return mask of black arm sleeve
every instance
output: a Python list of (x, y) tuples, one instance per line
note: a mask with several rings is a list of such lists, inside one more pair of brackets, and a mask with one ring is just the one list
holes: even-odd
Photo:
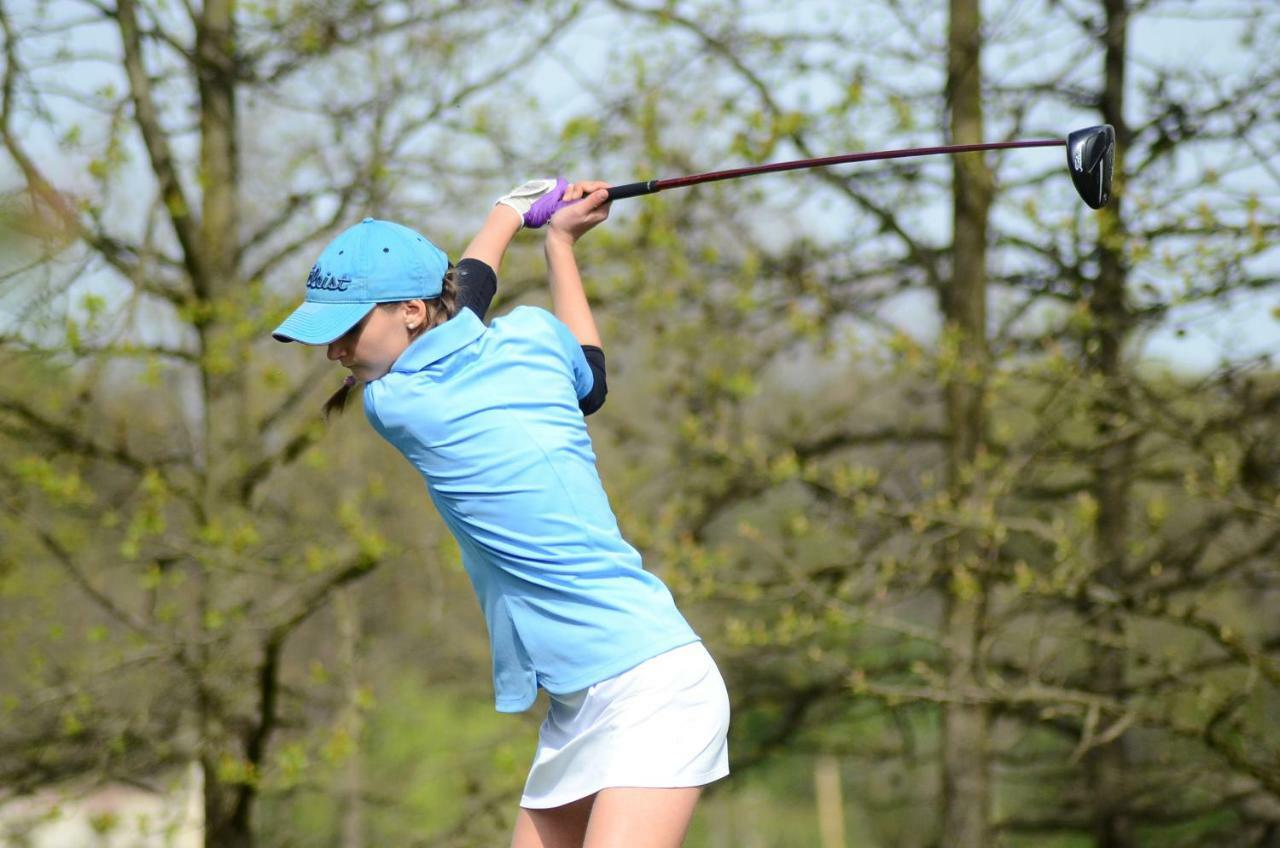
[(469, 307), (482, 321), (497, 290), (497, 279), (494, 270), (484, 262), (473, 258), (463, 258), (455, 267), (455, 277), (458, 288), (458, 308)]
[(605, 360), (604, 352), (600, 347), (589, 345), (583, 345), (582, 350), (593, 375), (594, 380), (592, 388), (588, 394), (579, 400), (579, 406), (584, 415), (589, 415), (597, 411), (603, 406), (607, 392)]

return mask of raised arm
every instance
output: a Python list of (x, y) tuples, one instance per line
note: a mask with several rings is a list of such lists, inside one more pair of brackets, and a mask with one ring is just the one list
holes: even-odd
[(581, 345), (601, 347), (602, 343), (585, 293), (574, 253), (574, 246), (578, 238), (608, 217), (609, 211), (607, 182), (587, 181), (570, 184), (564, 194), (564, 200), (571, 201), (584, 198), (579, 202), (566, 206), (552, 216), (545, 243), (550, 289), (554, 313), (570, 330)]
[(496, 202), (481, 228), (466, 247), (456, 267), (460, 306), (468, 307), (483, 319), (497, 288), (497, 275), (506, 251), (517, 232), (525, 225), (537, 226), (536, 220), (530, 225), (529, 211), (542, 198), (544, 209), (550, 200), (552, 210), (565, 182), (552, 179), (529, 181), (517, 187)]
[(519, 226), (517, 215), (506, 207), (496, 206), (490, 212), (482, 228), (470, 242), (454, 269), (458, 295), (458, 308), (467, 307), (483, 320), (497, 290), (497, 272), (506, 249)]
[(494, 205), (481, 228), (472, 239), (463, 252), (462, 259), (476, 259), (488, 265), (496, 274), (499, 270), (501, 262), (510, 243), (522, 226), (521, 215), (508, 206), (499, 203)]

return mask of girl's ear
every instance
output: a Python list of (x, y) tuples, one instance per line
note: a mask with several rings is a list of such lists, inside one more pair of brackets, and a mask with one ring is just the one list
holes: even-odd
[(427, 319), (427, 308), (425, 302), (421, 299), (415, 299), (402, 302), (401, 314), (404, 319), (406, 328), (411, 333), (423, 326)]

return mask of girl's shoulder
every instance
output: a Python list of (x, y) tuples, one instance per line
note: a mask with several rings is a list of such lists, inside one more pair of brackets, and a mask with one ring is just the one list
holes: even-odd
[(550, 324), (558, 320), (552, 313), (543, 308), (530, 305), (521, 305), (515, 307), (508, 313), (498, 318), (493, 319), (490, 326), (508, 325)]
[(510, 334), (521, 335), (538, 334), (550, 336), (559, 334), (568, 329), (555, 315), (543, 308), (529, 305), (522, 305), (516, 307), (506, 314), (491, 321), (490, 330), (500, 336)]
[(493, 339), (504, 344), (513, 340), (540, 348), (555, 350), (562, 357), (581, 350), (567, 325), (545, 308), (523, 305), (515, 308), (505, 315), (492, 321), (490, 327)]

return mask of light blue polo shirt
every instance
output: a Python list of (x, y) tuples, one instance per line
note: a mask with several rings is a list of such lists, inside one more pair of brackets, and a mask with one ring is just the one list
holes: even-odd
[(698, 640), (660, 579), (643, 569), (639, 553), (623, 539), (596, 470), (595, 457), (578, 400), (589, 392), (594, 380), (579, 344), (565, 325), (545, 310), (520, 306), (487, 327), (468, 309), (413, 341), (383, 378), (367, 384), (364, 394), (366, 414), (374, 428), (405, 455), (423, 474), (431, 497), (457, 542), (486, 619), (492, 652), (496, 707), (501, 712), (522, 712), (534, 702), (538, 685), (557, 695), (578, 691), (671, 649)]

